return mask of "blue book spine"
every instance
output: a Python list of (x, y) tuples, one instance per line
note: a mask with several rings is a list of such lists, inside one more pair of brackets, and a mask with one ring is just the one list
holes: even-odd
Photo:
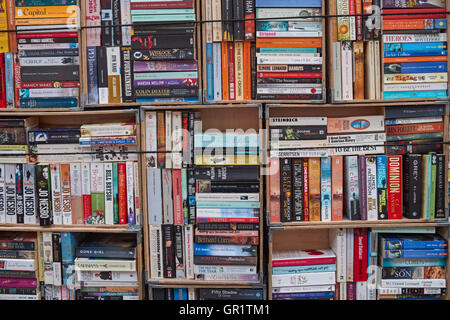
[(447, 62), (412, 62), (410, 63), (385, 63), (384, 69), (386, 74), (390, 74), (405, 73), (405, 74), (412, 73), (430, 73), (447, 72)]
[(83, 146), (100, 145), (104, 145), (123, 144), (137, 144), (136, 137), (132, 136), (133, 137), (123, 139), (111, 140), (90, 140), (84, 141), (86, 140), (81, 140), (80, 139), (79, 144)]
[(213, 101), (214, 99), (213, 75), (213, 43), (207, 43), (206, 46), (206, 71), (207, 91), (207, 100), (209, 101)]
[(298, 293), (300, 292), (292, 293), (273, 293), (271, 297), (275, 300), (288, 299), (309, 299), (330, 298), (334, 298), (334, 294), (336, 294), (332, 291), (329, 291), (325, 292), (310, 292)]
[(137, 98), (136, 101), (138, 103), (144, 103), (163, 102), (187, 102), (191, 103), (198, 102), (201, 100), (197, 97), (184, 97), (182, 98)]
[(174, 288), (173, 290), (174, 294), (174, 299), (172, 300), (188, 300), (188, 297), (187, 288)]
[(344, 179), (348, 182), (345, 185), (345, 199), (344, 206), (346, 209), (346, 213), (349, 220), (361, 220), (360, 200), (359, 191), (359, 181), (358, 156), (346, 156), (344, 159), (344, 169), (345, 175)]
[(98, 104), (99, 102), (98, 80), (97, 77), (97, 62), (96, 47), (87, 47), (87, 69), (88, 77), (87, 75), (88, 89), (88, 99), (87, 104)]
[(260, 208), (260, 202), (258, 201), (229, 201), (225, 202), (207, 201), (197, 201), (197, 208), (241, 208), (245, 209), (246, 208)]
[(378, 217), (381, 221), (381, 219), (387, 219), (387, 164), (387, 160), (386, 156), (377, 156), (377, 191), (378, 213)]
[(331, 158), (327, 157), (323, 157), (325, 158), (321, 158), (321, 221), (331, 221), (331, 163)]
[(383, 298), (378, 300), (381, 300), (379, 301), (386, 300), (384, 301), (391, 300), (443, 300), (440, 298), (404, 298), (388, 299)]
[(322, 272), (332, 272), (336, 271), (336, 265), (334, 264), (325, 264), (323, 265), (311, 265), (299, 266), (277, 267), (273, 267), (272, 270), (272, 274), (276, 275), (287, 274), (311, 273)]
[(396, 238), (390, 238), (386, 239), (383, 239), (385, 249), (401, 249), (405, 250), (418, 249), (440, 249), (447, 246), (445, 241), (437, 239), (433, 241), (433, 240), (426, 241), (416, 240), (408, 240)]
[(427, 106), (421, 107), (417, 106), (407, 107), (394, 107), (386, 108), (385, 115), (386, 119), (397, 118), (421, 117), (444, 116), (444, 108), (441, 104), (436, 106)]
[(221, 52), (221, 43), (213, 43), (213, 65), (214, 73), (213, 77), (214, 81), (213, 83), (214, 91), (214, 101), (218, 101), (222, 100), (222, 78), (221, 71), (222, 71), (221, 67), (222, 63), (221, 61), (222, 57)]
[(5, 70), (5, 74), (6, 96), (6, 107), (9, 108), (14, 108), (14, 101), (15, 97), (14, 88), (14, 77), (13, 79), (14, 72), (13, 67), (14, 69), (13, 62), (13, 54), (10, 52), (5, 52), (4, 56)]
[[(247, 218), (250, 217), (259, 217), (259, 210), (251, 209), (227, 209), (221, 208), (216, 210), (218, 212), (214, 212), (214, 216), (225, 217)], [(204, 216), (203, 217), (208, 216), (208, 214), (202, 214), (201, 210), (198, 215)]]
[(408, 57), (429, 56), (447, 56), (447, 50), (435, 50), (431, 51), (413, 51), (393, 52), (386, 52), (384, 53), (384, 57)]
[[(421, 43), (392, 43), (384, 44), (384, 51), (387, 52), (403, 52), (407, 51), (412, 52), (416, 52), (421, 51), (419, 52), (428, 51), (440, 51), (444, 50), (447, 46), (445, 42), (425, 42)], [(421, 55), (424, 56), (426, 55)]]
[(288, 21), (256, 21), (256, 30), (259, 31), (288, 31), (289, 29), (289, 25)]
[(447, 249), (428, 249), (422, 250), (416, 249), (418, 250), (385, 250), (383, 253), (383, 258), (394, 259), (400, 258), (409, 259), (435, 258), (442, 258), (447, 256)]
[(434, 259), (436, 258), (428, 259), (389, 259), (383, 258), (382, 262), (382, 266), (385, 267), (410, 267), (431, 266), (446, 266), (446, 259), (442, 258), (443, 259)]
[(47, 98), (20, 98), (20, 108), (78, 108), (78, 98), (72, 97), (51, 97)]
[(383, 99), (400, 99), (421, 98), (442, 98), (447, 97), (447, 90), (434, 90), (430, 91), (416, 91), (394, 92), (383, 92)]
[(447, 27), (447, 20), (445, 19), (433, 19), (434, 21), (434, 29), (446, 29)]
[(275, 0), (277, 1), (271, 0), (256, 0), (255, 3), (255, 7), (275, 7), (279, 8), (290, 7), (299, 8), (297, 7), (308, 8), (318, 8), (322, 7), (322, 1), (320, 0), (304, 0), (300, 1), (296, 0)]
[(228, 256), (251, 257), (256, 257), (257, 253), (257, 246), (247, 245), (228, 245), (206, 244), (200, 244), (194, 243), (194, 255), (201, 256)]

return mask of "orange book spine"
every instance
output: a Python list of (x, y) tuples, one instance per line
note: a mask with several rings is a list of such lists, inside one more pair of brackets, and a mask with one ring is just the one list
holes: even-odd
[[(7, 12), (7, 21), (8, 29), (13, 31), (16, 27), (15, 16), (15, 1), (13, 0), (6, 0)], [(9, 48), (10, 52), (17, 53), (17, 46), (16, 33), (14, 32), (10, 32), (9, 35)]]
[(119, 224), (127, 224), (127, 199), (126, 172), (126, 164), (124, 163), (118, 163), (118, 194), (119, 220)]
[(270, 168), (269, 173), (270, 171), (269, 182), (269, 197), (270, 223), (280, 223), (280, 206), (281, 208), (280, 199), (280, 165), (279, 158), (270, 158)]
[(343, 220), (343, 156), (336, 156), (332, 158), (332, 200), (332, 221), (339, 221)]
[(309, 176), (309, 209), (310, 221), (321, 221), (321, 191), (320, 187), (321, 175), (320, 168), (321, 170), (320, 163), (320, 158), (308, 158)]
[(181, 169), (173, 169), (172, 172), (172, 186), (173, 196), (172, 194), (173, 200), (173, 224), (176, 225), (183, 225), (184, 222), (183, 217), (183, 207), (182, 192)]
[(222, 48), (221, 53), (222, 51), (222, 100), (226, 101), (229, 100), (229, 88), (228, 67), (228, 45), (226, 41), (223, 41), (221, 44)]
[(364, 99), (365, 86), (364, 77), (364, 43), (361, 41), (355, 41), (353, 46), (354, 54), (354, 72), (353, 87), (353, 91), (354, 99)]
[(322, 48), (322, 43), (321, 38), (257, 38), (256, 43), (256, 47), (299, 47), (318, 48)]
[(251, 44), (249, 41), (245, 41), (244, 44), (244, 100), (251, 100), (251, 48)]
[(310, 220), (309, 199), (309, 175), (308, 158), (304, 158), (302, 159), (303, 173), (303, 197), (304, 205), (303, 203), (304, 213), (304, 221), (308, 221)]
[(433, 27), (433, 19), (402, 19), (398, 20), (383, 20), (383, 29), (386, 30), (423, 30), (427, 27)]
[(384, 58), (384, 63), (398, 63), (419, 62), (443, 62), (447, 61), (447, 56), (427, 56), (423, 57), (406, 57), (388, 58)]
[(158, 167), (161, 168), (165, 168), (165, 161), (166, 159), (164, 151), (166, 151), (165, 140), (166, 142), (165, 133), (165, 112), (163, 111), (158, 111), (157, 114), (157, 150), (158, 152), (157, 157)]
[(16, 19), (16, 24), (17, 26), (32, 25), (49, 25), (62, 24), (60, 25), (69, 24), (67, 25), (75, 24), (76, 22), (75, 18), (40, 18), (34, 19), (30, 18), (27, 18), (23, 19)]
[(395, 135), (414, 134), (429, 133), (442, 132), (444, 128), (443, 126), (443, 122), (438, 122), (434, 123), (430, 123), (412, 124), (398, 125), (386, 126), (386, 135)]

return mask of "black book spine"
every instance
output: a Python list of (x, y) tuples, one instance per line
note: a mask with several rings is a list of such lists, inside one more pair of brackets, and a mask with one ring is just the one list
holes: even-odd
[(234, 40), (237, 41), (241, 41), (245, 40), (244, 23), (244, 5), (243, 0), (233, 0), (233, 6), (234, 10), (233, 15), (234, 22), (233, 27)]
[(40, 44), (61, 43), (78, 43), (78, 37), (66, 37), (62, 38), (40, 38), (34, 39), (30, 38), (24, 39), (19, 39), (17, 40), (18, 44)]
[(409, 219), (419, 219), (421, 215), (422, 193), (422, 155), (412, 154), (404, 157), (405, 166), (404, 164), (404, 203), (405, 205), (404, 216)]
[(251, 60), (251, 99), (256, 99), (257, 93), (257, 72), (256, 53), (256, 44), (253, 42), (251, 42), (250, 52)]
[(101, 27), (102, 25), (101, 32), (101, 44), (103, 47), (108, 46), (112, 46), (113, 44), (113, 28), (107, 26), (111, 26), (113, 22), (112, 4), (112, 0), (101, 0)]
[(232, 22), (233, 18), (233, 0), (222, 0), (222, 21), (223, 37), (223, 41), (234, 41), (233, 35), (234, 37), (233, 24)]
[[(112, 15), (113, 25), (117, 26), (121, 24), (121, 17), (120, 0), (112, 0)], [(120, 46), (122, 43), (122, 28), (120, 27), (113, 27), (113, 42), (115, 46)]]
[(36, 168), (37, 172), (37, 177), (38, 199), (38, 211), (40, 223), (41, 226), (48, 226), (53, 224), (52, 213), (51, 191), (50, 178), (50, 169), (49, 165), (38, 164)]
[(79, 65), (66, 65), (64, 66), (30, 66), (20, 67), (21, 81), (25, 82), (54, 81), (79, 81)]
[(202, 166), (195, 168), (195, 178), (200, 180), (223, 181), (255, 181), (259, 180), (259, 166), (234, 166), (212, 167)]
[(166, 293), (165, 288), (152, 288), (152, 300), (166, 300)]
[(197, 226), (198, 230), (250, 230), (259, 230), (259, 224), (255, 223), (229, 223), (225, 222), (223, 223), (197, 223), (196, 227)]
[(374, 22), (375, 24), (373, 29), (372, 32), (373, 33), (372, 38), (374, 40), (381, 40), (381, 16), (379, 15), (381, 12), (381, 7), (380, 0), (372, 0), (372, 14), (376, 15), (375, 19), (379, 18), (378, 22), (376, 19)]
[(174, 226), (175, 238), (175, 257), (176, 269), (175, 275), (176, 273), (176, 278), (185, 278), (185, 270), (184, 251), (183, 226), (181, 225), (176, 225)]
[(190, 60), (194, 59), (195, 55), (195, 50), (192, 48), (167, 48), (165, 49), (161, 49), (139, 50), (132, 50), (132, 59), (135, 61), (141, 61), (162, 60)]
[(60, 234), (58, 233), (52, 233), (52, 240), (53, 258), (53, 262), (62, 262), (61, 251), (61, 245)]
[(437, 174), (436, 181), (436, 198), (435, 215), (435, 219), (446, 219), (445, 204), (446, 197), (445, 194), (445, 182), (446, 184), (445, 177), (446, 177), (445, 172), (445, 155), (441, 154), (437, 154), (437, 166), (436, 170)]
[(194, 255), (194, 264), (203, 265), (257, 265), (257, 257), (245, 256), (202, 256)]
[(21, 164), (16, 164), (16, 211), (17, 223), (22, 224), (24, 223), (24, 202), (23, 181), (23, 165)]
[(189, 224), (195, 224), (196, 222), (196, 181), (194, 175), (194, 169), (190, 168), (188, 170), (187, 168), (188, 192), (188, 196), (189, 218)]
[(293, 206), (292, 210), (294, 215), (294, 221), (304, 221), (303, 208), (303, 172), (302, 159), (292, 159), (292, 176), (293, 180), (292, 183), (293, 200), (292, 202)]
[(163, 247), (163, 258), (164, 278), (175, 278), (175, 259), (174, 242), (175, 238), (174, 237), (174, 226), (169, 224), (160, 225), (162, 229)]
[[(122, 87), (122, 98), (123, 102), (135, 102), (134, 89), (134, 85), (132, 68), (131, 49), (130, 47), (121, 47), (121, 69), (122, 77), (121, 75)], [(116, 28), (119, 29), (121, 28)]]
[(281, 214), (281, 222), (287, 222), (292, 221), (292, 159), (288, 158), (281, 158), (280, 161), (280, 192)]
[(263, 293), (261, 289), (212, 289), (199, 289), (199, 300), (263, 300)]
[(191, 159), (190, 166), (193, 166), (195, 162), (194, 159), (194, 126), (195, 116), (194, 112), (189, 112), (189, 123), (188, 128), (189, 126), (190, 140), (190, 147)]
[(137, 98), (160, 98), (167, 97), (165, 98), (176, 97), (194, 97), (198, 96), (198, 87), (194, 86), (189, 87), (136, 87), (135, 92)]
[(134, 50), (141, 50), (160, 49), (183, 48), (192, 48), (194, 45), (194, 36), (189, 34), (184, 34), (182, 35), (136, 35), (132, 36), (131, 41), (131, 48)]
[(108, 88), (108, 80), (107, 59), (106, 47), (102, 46), (101, 47), (97, 47), (97, 70), (98, 74), (97, 77), (98, 85), (98, 89), (103, 88)]
[(250, 19), (254, 19), (255, 17), (255, 1), (253, 0), (244, 0), (244, 16), (246, 20), (244, 23), (245, 36), (245, 40), (254, 40), (255, 38), (255, 26), (256, 24), (254, 20), (247, 20)]

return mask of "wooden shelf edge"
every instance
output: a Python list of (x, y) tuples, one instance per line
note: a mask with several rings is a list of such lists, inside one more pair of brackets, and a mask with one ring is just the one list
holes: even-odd
[(10, 231), (33, 232), (82, 232), (89, 233), (87, 232), (104, 233), (126, 233), (139, 232), (142, 228), (142, 226), (118, 225), (53, 225), (48, 227), (36, 225), (9, 224), (8, 224), (0, 224), (0, 231)]

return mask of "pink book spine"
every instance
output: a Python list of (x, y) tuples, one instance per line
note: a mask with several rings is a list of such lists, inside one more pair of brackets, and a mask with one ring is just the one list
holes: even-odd
[(336, 263), (336, 258), (334, 257), (328, 257), (330, 258), (309, 259), (300, 259), (280, 260), (272, 261), (272, 267), (293, 266), (316, 265), (321, 264), (332, 264)]
[(37, 286), (37, 280), (35, 279), (10, 278), (0, 278), (0, 287), (13, 287), (32, 288), (36, 288)]
[(174, 225), (183, 225), (184, 222), (183, 217), (183, 207), (182, 192), (181, 169), (173, 169), (172, 172), (173, 199), (173, 203)]

